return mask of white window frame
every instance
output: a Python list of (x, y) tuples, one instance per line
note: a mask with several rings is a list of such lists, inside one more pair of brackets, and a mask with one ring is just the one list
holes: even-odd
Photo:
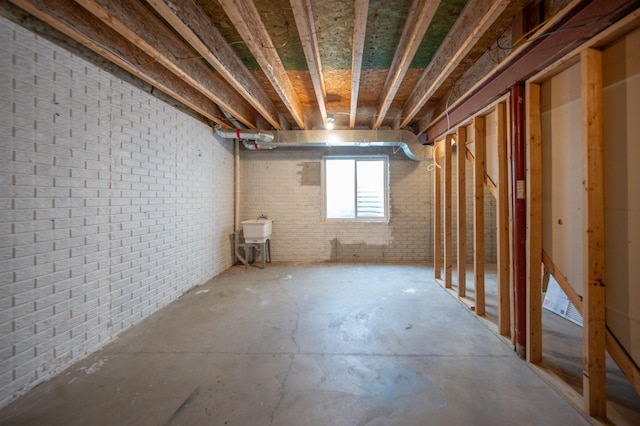
[[(380, 222), (385, 223), (389, 221), (390, 202), (389, 201), (389, 157), (385, 155), (362, 156), (358, 155), (348, 155), (346, 156), (324, 156), (322, 166), (322, 180), (323, 202), (323, 218), (325, 221), (350, 222)], [(357, 162), (362, 161), (383, 161), (384, 177), (384, 181), (383, 185), (384, 193), (383, 197), (384, 201), (384, 217), (372, 217), (368, 216), (358, 217), (356, 212), (356, 217), (350, 218), (333, 218), (327, 217), (327, 169), (326, 164), (327, 160), (353, 160)], [(357, 197), (357, 180), (356, 178), (354, 192)], [(357, 176), (357, 167), (353, 169)], [(356, 199), (356, 210), (357, 208), (357, 198)]]

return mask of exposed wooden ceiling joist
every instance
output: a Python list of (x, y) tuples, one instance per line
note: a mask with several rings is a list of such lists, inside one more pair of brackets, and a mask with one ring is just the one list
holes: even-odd
[(108, 0), (75, 0), (81, 5), (113, 29), (137, 45), (162, 65), (180, 77), (189, 84), (200, 91), (230, 113), (249, 128), (256, 128), (256, 113), (219, 75), (212, 71), (201, 61), (194, 57), (193, 50), (186, 45), (143, 5), (137, 0), (132, 0), (125, 2), (115, 2)]
[(215, 103), (162, 66), (132, 43), (114, 31), (101, 25), (98, 19), (71, 0), (57, 0), (55, 3), (47, 0), (9, 0), (14, 4), (72, 39), (111, 61), (130, 73), (164, 92), (202, 115), (223, 126), (229, 127), (221, 111)]
[(355, 18), (354, 21), (354, 27), (352, 53), (352, 73), (351, 96), (349, 118), (349, 126), (352, 130), (355, 126), (355, 123), (357, 111), (358, 97), (363, 59), (369, 4), (369, 0), (355, 0), (354, 11)]
[(293, 116), (296, 123), (301, 129), (305, 129), (306, 125), (302, 106), (273, 43), (252, 0), (219, 0), (220, 4), (260, 66), (289, 111)]
[[(325, 123), (329, 112), (339, 115), (335, 122), (337, 128), (411, 128), (423, 131), (449, 104), (447, 94), (453, 86), (462, 93), (453, 97), (454, 102), (477, 88), (475, 83), (518, 52), (496, 45), (496, 40), (507, 40), (518, 29), (509, 31), (523, 7), (538, 0), (355, 0), (349, 4), (340, 0), (62, 0), (10, 0), (21, 8), (31, 8), (32, 13), (115, 64), (216, 122), (230, 125), (234, 118), (249, 128), (310, 129), (322, 118)], [(530, 25), (552, 18), (562, 9), (604, 0), (552, 0), (552, 7), (537, 8)], [(494, 61), (490, 51), (500, 49), (500, 61)]]
[(327, 117), (326, 104), (326, 92), (322, 70), (322, 66), (319, 52), (314, 20), (310, 0), (290, 0), (299, 35), (305, 55), (317, 102), (323, 123), (326, 124)]
[(266, 93), (229, 45), (220, 32), (208, 18), (205, 12), (195, 0), (146, 0), (150, 5), (206, 60), (276, 129), (288, 128), (288, 123), (281, 125), (282, 120), (275, 106)]
[(467, 5), (449, 33), (456, 36), (447, 37), (441, 45), (433, 60), (426, 69), (417, 83), (413, 92), (404, 105), (402, 113), (402, 119), (399, 125), (400, 128), (407, 126), (419, 111), (451, 74), (482, 36), (502, 13), (511, 1), (480, 0)]
[(379, 128), (386, 115), (410, 64), (433, 18), (440, 3), (440, 0), (414, 0), (405, 23), (400, 43), (397, 49), (386, 79), (378, 104), (378, 109), (372, 125), (373, 130)]

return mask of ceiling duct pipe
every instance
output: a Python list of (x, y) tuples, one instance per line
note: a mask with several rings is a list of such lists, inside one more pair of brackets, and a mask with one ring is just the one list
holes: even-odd
[(239, 130), (224, 131), (216, 128), (216, 133), (223, 138), (241, 140), (246, 148), (253, 150), (262, 149), (271, 149), (277, 147), (363, 147), (391, 146), (403, 150), (407, 157), (415, 161), (432, 161), (433, 147), (423, 145), (415, 134), (406, 130), (292, 130), (269, 132), (260, 132)]
[(270, 132), (260, 131), (256, 131), (244, 129), (235, 129), (223, 130), (219, 128), (215, 128), (215, 133), (219, 136), (223, 138), (230, 139), (243, 140), (245, 141), (249, 140), (261, 142), (270, 142), (274, 139), (274, 135)]

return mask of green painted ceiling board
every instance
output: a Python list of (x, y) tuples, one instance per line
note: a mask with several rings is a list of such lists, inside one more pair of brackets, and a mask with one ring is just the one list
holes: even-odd
[(443, 41), (452, 26), (460, 14), (468, 0), (443, 0), (437, 10), (433, 20), (424, 37), (417, 51), (415, 56), (410, 65), (410, 68), (426, 68), (430, 62), (438, 48)]
[[(406, 19), (413, 0), (370, 0), (363, 58), (363, 69), (382, 69), (389, 68), (400, 40)], [(353, 1), (335, 0), (312, 0), (321, 61), (324, 69), (350, 69), (353, 32), (354, 6)], [(307, 65), (289, 0), (255, 0), (255, 5), (286, 70), (307, 70)], [(428, 65), (440, 44), (466, 4), (468, 0), (443, 0), (410, 66), (412, 68), (424, 68)], [(251, 70), (259, 70), (259, 66), (252, 54), (217, 1), (202, 2), (206, 12), (242, 61)]]
[(260, 67), (237, 31), (231, 21), (225, 13), (218, 1), (200, 2), (207, 15), (245, 65), (251, 70), (258, 70)]
[(320, 56), (323, 69), (351, 69), (352, 42), (354, 27), (354, 4), (352, 1), (336, 0), (312, 0), (312, 6), (317, 33)]
[(391, 2), (383, 0), (370, 0), (365, 42), (362, 69), (382, 69), (389, 68), (391, 64), (402, 33), (406, 17), (410, 9), (412, 0), (400, 0)]
[(289, 0), (255, 0), (254, 3), (259, 12), (266, 29), (267, 30), (284, 66), (288, 70), (307, 70), (307, 65), (294, 17)]

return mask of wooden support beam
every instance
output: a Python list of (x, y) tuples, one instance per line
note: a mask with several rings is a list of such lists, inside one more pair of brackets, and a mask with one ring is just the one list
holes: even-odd
[(455, 37), (446, 37), (431, 61), (416, 84), (412, 93), (405, 103), (402, 114), (403, 120), (400, 124), (400, 128), (406, 127), (415, 116), (447, 79), (484, 34), (493, 24), (509, 4), (509, 0), (483, 0), (470, 3), (463, 10), (448, 34), (455, 34)]
[(445, 233), (444, 238), (444, 255), (445, 285), (446, 288), (452, 288), (453, 255), (452, 244), (453, 237), (452, 232), (452, 186), (453, 182), (452, 173), (452, 147), (453, 135), (450, 134), (445, 136), (444, 147), (444, 159), (443, 163), (444, 171), (444, 229)]
[(414, 56), (421, 43), (423, 38), (440, 3), (440, 0), (413, 0), (396, 52), (386, 78), (378, 103), (378, 109), (371, 128), (376, 129), (380, 127), (383, 121)]
[(606, 334), (606, 346), (608, 351), (611, 356), (637, 393), (640, 394), (640, 369), (636, 363), (610, 331), (607, 327)]
[(526, 238), (528, 258), (527, 267), (527, 283), (526, 302), (527, 306), (526, 359), (531, 363), (540, 363), (542, 359), (542, 138), (540, 94), (540, 86), (536, 84), (527, 84), (525, 98), (526, 114), (526, 136), (527, 180), (528, 184), (527, 199), (527, 234)]
[[(185, 40), (252, 106), (277, 130), (283, 129), (281, 123), (284, 119), (280, 117), (277, 109), (264, 90), (223, 37), (219, 30), (215, 27), (199, 4), (194, 0), (147, 0), (147, 3), (175, 29), (181, 37)], [(288, 124), (285, 120), (286, 128)]]
[(61, 0), (54, 2), (43, 0), (11, 0), (12, 3), (79, 43), (140, 79), (144, 81), (209, 119), (225, 127), (229, 126), (218, 106), (210, 99), (153, 60), (150, 56), (117, 32), (105, 26), (94, 16), (71, 0)]
[(605, 299), (604, 264), (605, 260), (604, 247), (605, 242), (604, 225), (604, 188), (602, 96), (602, 52), (594, 49), (585, 49), (581, 54), (581, 78), (583, 158), (583, 183), (584, 187), (583, 208), (585, 231), (583, 259), (584, 271), (583, 294), (583, 391), (585, 411), (595, 418), (606, 418), (606, 412)]
[(498, 196), (498, 190), (497, 185), (496, 185), (488, 174), (489, 173), (485, 173), (485, 184), (490, 193), (493, 197), (493, 198), (497, 200)]
[[(492, 196), (497, 199), (497, 189), (495, 184), (491, 178), (488, 174), (489, 173), (485, 173), (484, 182), (484, 183)], [(470, 150), (466, 150), (466, 158), (469, 163), (469, 164), (473, 165), (474, 163), (474, 157)]]
[(252, 0), (219, 0), (220, 4), (258, 63), (293, 117), (300, 129), (305, 129), (306, 125), (301, 103), (298, 98), (288, 74), (268, 33), (256, 7)]
[(484, 265), (485, 251), (484, 224), (485, 226), (484, 199), (485, 165), (485, 117), (478, 116), (473, 119), (474, 137), (474, 150), (475, 152), (473, 173), (474, 171), (474, 274), (475, 290), (476, 312), (480, 316), (485, 315), (485, 278)]
[(350, 128), (353, 129), (355, 125), (360, 82), (363, 57), (369, 5), (369, 0), (355, 0), (354, 11), (355, 18), (354, 23), (354, 30), (352, 52), (352, 79), (351, 90), (350, 113)]
[[(437, 165), (434, 171), (435, 174), (434, 179), (434, 275), (436, 279), (441, 279), (441, 268), (442, 232), (442, 203), (441, 199), (442, 195), (441, 174), (441, 167)], [(436, 163), (438, 163), (441, 150), (441, 144), (444, 142), (437, 142), (434, 148), (434, 156)]]
[(115, 2), (107, 0), (75, 0), (82, 6), (107, 25), (143, 50), (156, 61), (225, 109), (249, 128), (256, 128), (256, 115), (254, 110), (230, 87), (226, 81), (212, 71), (201, 61), (185, 60), (193, 56), (193, 50), (188, 46), (137, 0), (125, 2)]
[(582, 316), (583, 306), (582, 299), (578, 293), (572, 287), (568, 279), (559, 269), (554, 263), (548, 254), (543, 249), (542, 257), (545, 268), (554, 278), (570, 301)]
[(314, 18), (310, 0), (290, 0), (291, 5), (302, 46), (305, 55), (310, 76), (314, 89), (323, 124), (327, 124), (326, 95), (326, 90), (323, 75)]
[(466, 159), (469, 164), (472, 165), (474, 164), (474, 157), (470, 150), (466, 149)]
[(467, 135), (466, 127), (457, 127), (456, 144), (457, 153), (456, 157), (457, 163), (457, 254), (457, 269), (458, 297), (462, 298), (466, 296), (466, 249), (467, 245), (466, 234), (466, 152)]
[(498, 296), (499, 300), (498, 307), (498, 328), (500, 335), (509, 336), (511, 332), (511, 310), (510, 269), (509, 224), (509, 182), (507, 168), (508, 161), (507, 156), (508, 145), (507, 136), (506, 102), (500, 102), (496, 105), (497, 127), (496, 131), (498, 164), (497, 205), (497, 248)]

